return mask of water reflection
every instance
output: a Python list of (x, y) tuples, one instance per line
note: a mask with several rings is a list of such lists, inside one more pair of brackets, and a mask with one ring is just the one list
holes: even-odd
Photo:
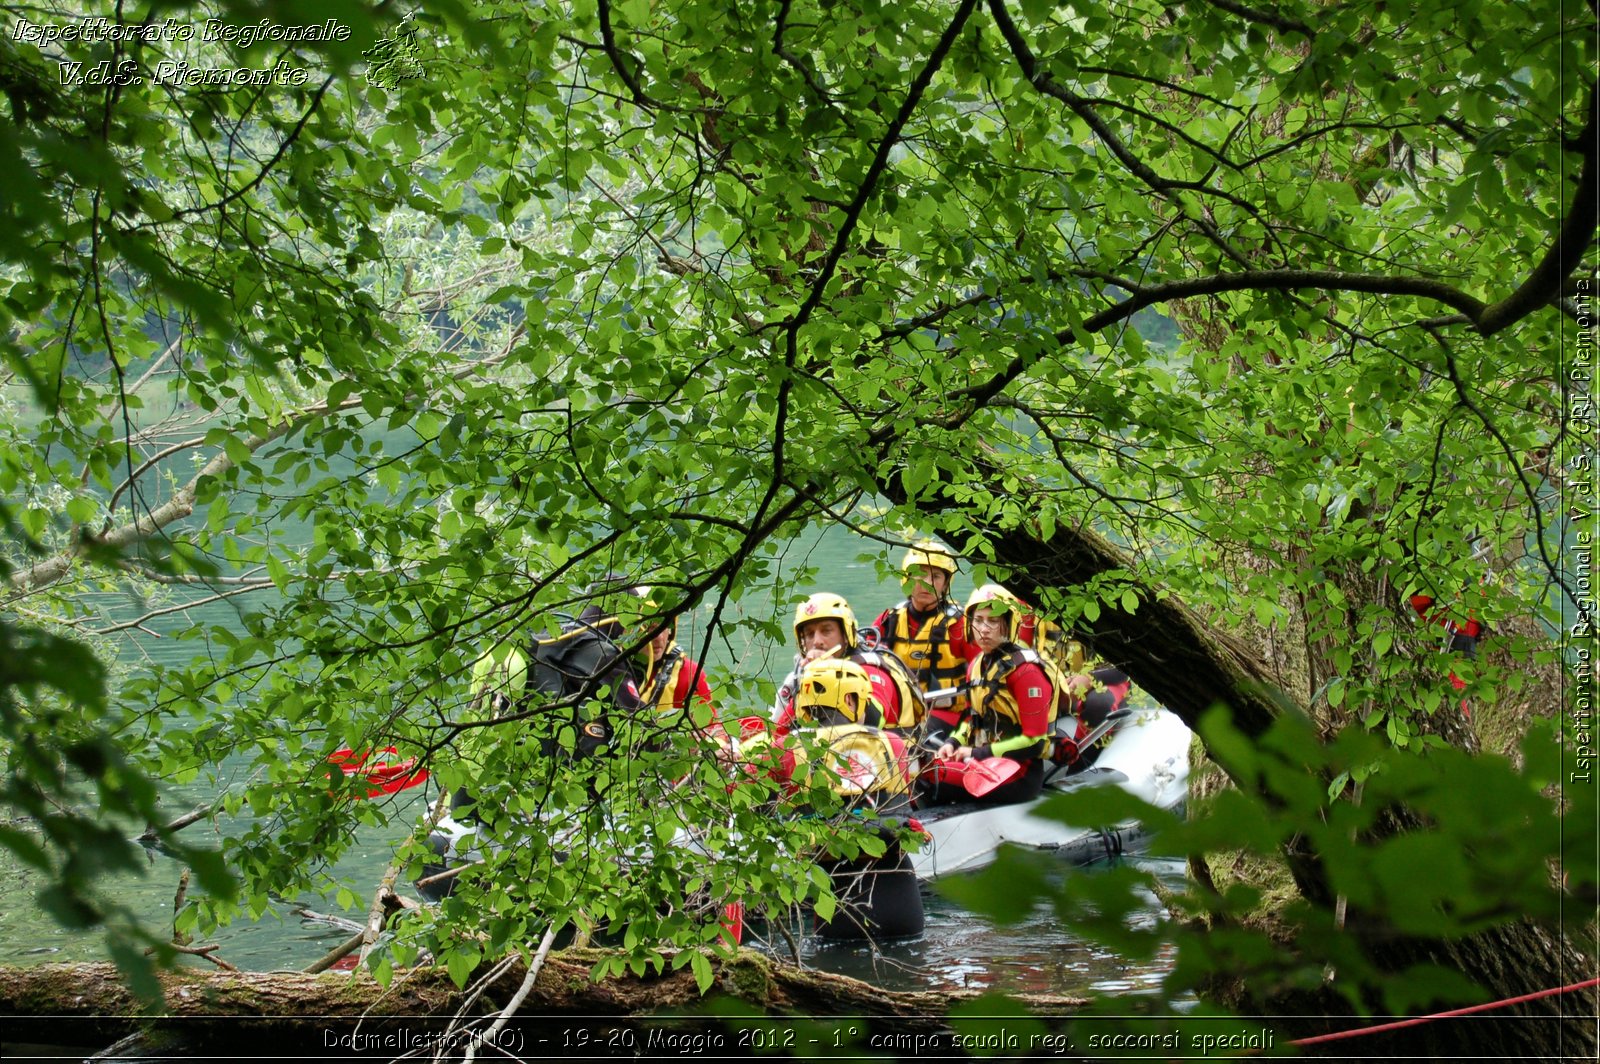
[[(912, 939), (874, 944), (838, 943), (789, 930), (800, 949), (800, 963), (815, 969), (858, 978), (890, 990), (970, 990), (1067, 995), (1156, 990), (1173, 965), (1172, 950), (1165, 948), (1149, 961), (1132, 961), (1080, 938), (1062, 924), (1050, 904), (1042, 902), (1016, 924), (1000, 927), (936, 894), (926, 893), (927, 927), (922, 935)], [(1151, 873), (1165, 888), (1182, 889), (1185, 874), (1182, 860), (1130, 859), (1129, 865)], [(1146, 891), (1144, 908), (1131, 919), (1149, 927), (1168, 918), (1156, 894)], [(769, 932), (760, 947), (785, 960), (792, 955), (787, 941), (781, 932)], [(1095, 874), (1094, 868), (1071, 871), (1070, 875)]]
[[(1078, 994), (1099, 990), (1154, 987), (1172, 966), (1168, 956), (1138, 966), (1074, 936), (1046, 905), (1011, 927), (999, 928), (937, 896), (928, 898), (928, 928), (920, 938), (876, 947), (826, 943), (797, 932), (794, 938), (804, 965), (859, 978), (890, 989), (990, 989)], [(307, 897), (272, 907), (261, 921), (232, 924), (219, 935), (221, 957), (248, 970), (302, 969), (347, 938), (349, 931), (292, 915), (298, 905), (362, 921), (366, 911), (341, 911), (332, 897)], [(34, 903), (39, 875), (0, 847), (0, 877), (11, 886), (0, 910), (0, 955), (16, 963), (101, 960), (106, 956), (101, 933), (62, 931)], [(865, 619), (904, 596), (897, 579), (858, 557), (863, 553), (893, 563), (900, 553), (837, 528), (815, 529), (788, 545), (784, 566), (815, 565), (819, 571), (815, 586), (845, 594)], [(131, 630), (120, 654), (125, 667), (181, 666), (197, 653), (197, 644), (170, 637), (194, 622), (239, 626), (243, 599), (201, 607), (194, 617), (176, 617), (153, 623), (151, 636)], [(364, 900), (390, 860), (391, 848), (432, 795), (418, 788), (385, 828), (359, 828), (356, 845), (334, 869)], [(172, 897), (181, 868), (165, 855), (153, 854), (148, 868), (109, 880), (104, 888), (157, 933), (170, 926)], [(706, 659), (714, 684), (736, 675), (762, 675), (775, 682), (791, 666), (794, 649), (786, 640), (775, 645), (738, 631), (732, 643), (710, 641)], [(172, 815), (213, 803), (217, 791), (203, 779), (163, 788)], [(787, 625), (793, 603), (770, 603), (753, 593), (734, 609)], [(143, 604), (126, 595), (104, 595), (94, 603), (109, 621), (137, 616)], [(682, 618), (680, 637), (687, 647), (704, 645), (708, 607)], [(1179, 862), (1143, 862), (1162, 880), (1181, 887), (1184, 870)], [(1142, 919), (1162, 920), (1162, 909), (1152, 894)], [(768, 950), (788, 957), (788, 944), (776, 934)], [(723, 704), (730, 713), (757, 712), (760, 707)], [(276, 601), (273, 592), (253, 601), (253, 609)], [(964, 576), (955, 592), (962, 599), (969, 587)], [(239, 832), (248, 821), (220, 822)], [(242, 763), (223, 770), (243, 772)]]
[[(751, 927), (749, 943), (783, 960), (792, 957), (791, 941), (806, 967), (860, 979), (890, 990), (970, 990), (1086, 996), (1092, 993), (1154, 992), (1174, 964), (1167, 948), (1149, 961), (1132, 961), (1076, 936), (1044, 901), (1015, 925), (998, 926), (934, 893), (925, 893), (926, 932), (913, 939), (873, 944), (828, 942), (800, 928)], [(321, 920), (304, 920), (286, 904), (253, 923), (241, 921), (223, 930), (221, 957), (251, 970), (300, 970), (349, 937), (349, 931)], [(99, 933), (72, 934), (50, 926), (31, 905), (0, 910), (0, 940), (9, 941), (8, 960), (23, 964), (103, 959), (103, 941)], [(129, 882), (124, 900), (143, 898), (152, 926), (170, 918), (171, 885), (179, 871), (175, 862), (159, 857), (149, 875)], [(1168, 889), (1181, 889), (1185, 881), (1183, 862), (1132, 858), (1129, 863), (1152, 874)], [(1147, 925), (1166, 919), (1165, 910), (1153, 892), (1134, 919)], [(330, 903), (317, 911), (335, 913)], [(1090, 868), (1069, 874), (1096, 874)]]

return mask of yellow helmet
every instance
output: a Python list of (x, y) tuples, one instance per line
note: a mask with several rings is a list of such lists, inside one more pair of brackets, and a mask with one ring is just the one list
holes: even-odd
[[(863, 666), (846, 659), (824, 659), (809, 663), (800, 673), (795, 698), (796, 716), (809, 723), (825, 725), (847, 722), (860, 723), (866, 715), (872, 688), (871, 681)], [(857, 695), (853, 706), (847, 696)]]
[(978, 588), (971, 593), (965, 605), (964, 616), (967, 639), (972, 640), (972, 617), (977, 608), (986, 607), (993, 613), (1007, 617), (1007, 641), (1019, 642), (1022, 625), (1029, 608), (1017, 596), (1000, 585), (991, 583)]
[(853, 612), (846, 599), (836, 593), (822, 592), (812, 595), (797, 608), (793, 626), (797, 646), (803, 647), (801, 632), (803, 626), (814, 621), (830, 619), (837, 620), (842, 629), (844, 638), (844, 649), (849, 650), (857, 645), (857, 623)]
[(941, 570), (953, 577), (957, 570), (957, 564), (955, 558), (936, 542), (928, 540), (917, 543), (908, 549), (901, 563), (901, 572), (910, 574), (916, 566), (926, 566)]

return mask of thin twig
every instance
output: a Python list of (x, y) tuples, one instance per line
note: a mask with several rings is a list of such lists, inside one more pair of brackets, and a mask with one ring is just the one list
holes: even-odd
[(308, 920), (325, 922), (337, 929), (355, 932), (364, 932), (364, 925), (360, 923), (341, 916), (320, 913), (305, 907), (300, 907), (292, 910), (293, 914)]
[(414, 884), (418, 889), (454, 878), (466, 870), (486, 864), (486, 860), (478, 860), (449, 869), (417, 880)]
[[(211, 962), (226, 971), (235, 972), (241, 971), (238, 967), (212, 954), (221, 947), (219, 943), (214, 943), (199, 947), (179, 945), (174, 943), (161, 948), (171, 949), (180, 954), (201, 957)], [(157, 947), (151, 947), (145, 950), (146, 955), (152, 955), (157, 951)]]
[(335, 964), (360, 948), (364, 940), (364, 931), (359, 931), (319, 960), (304, 969), (304, 974), (317, 974), (329, 970)]
[(90, 630), (90, 634), (105, 635), (133, 628), (143, 628), (145, 622), (155, 618), (189, 610), (193, 608), (251, 592), (273, 587), (275, 583), (269, 579), (263, 579), (252, 583), (208, 596), (194, 601), (181, 603), (148, 612), (138, 618), (113, 625), (105, 628)]
[[(519, 988), (491, 1026), (484, 1032), (481, 1040), (490, 1041), (501, 1031), (515, 1014), (533, 988), (547, 956), (553, 944), (558, 925), (552, 922), (545, 934)], [(476, 1046), (479, 1039), (468, 1040), (463, 1061), (470, 1062), (474, 1059)]]
[(150, 844), (158, 842), (162, 838), (210, 816), (218, 808), (216, 803), (196, 809), (178, 818), (159, 828), (152, 824), (137, 838), (141, 843)]

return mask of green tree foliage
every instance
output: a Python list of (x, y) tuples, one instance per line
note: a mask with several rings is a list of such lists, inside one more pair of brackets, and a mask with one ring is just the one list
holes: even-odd
[[(202, 648), (193, 668), (132, 676), (113, 693), (131, 774), (182, 777), (230, 763), (229, 807), (255, 818), (224, 850), (249, 904), (316, 884), (357, 820), (385, 821), (391, 805), (326, 799), (329, 750), (396, 743), (421, 752), (444, 785), (489, 788), (506, 807), (602, 816), (588, 795), (623, 783), (566, 774), (506, 738), (527, 721), (492, 722), (470, 703), (467, 669), (487, 645), (544, 631), (605, 571), (651, 587), (661, 616), (706, 604), (725, 635), (783, 640), (781, 622), (743, 617), (740, 600), (760, 588), (786, 602), (815, 575), (783, 558), (783, 543), (813, 521), (859, 521), (891, 541), (907, 526), (942, 536), (979, 567), (1045, 603), (1193, 724), (1217, 700), (1252, 739), (1290, 707), (1358, 721), (1412, 752), (1455, 711), (1443, 674), (1455, 667), (1481, 705), (1507, 695), (1559, 652), (1537, 624), (1481, 668), (1446, 658), (1404, 605), (1415, 590), (1494, 625), (1555, 614), (1563, 600), (1557, 492), (1588, 440), (1565, 430), (1561, 362), (1593, 286), (1596, 187), (1594, 14), (1574, 3), (1489, 2), (1428, 12), (1373, 2), (1053, 4), (1049, 2), (602, 2), (429, 5), (405, 29), (422, 77), (366, 79), (359, 62), (400, 23), (354, 3), (151, 7), (148, 17), (296, 25), (337, 18), (353, 32), (337, 41), (37, 41), (5, 36), (2, 360), (28, 405), (9, 412), (1, 474), (12, 530), (6, 637), (84, 625), (75, 592), (130, 580), (232, 595), (271, 585), (279, 602), (188, 633)], [(446, 957), (526, 943), (548, 921), (635, 923), (630, 959), (658, 964), (654, 939), (716, 938), (680, 914), (700, 902), (764, 891), (811, 897), (817, 886), (759, 845), (733, 859), (619, 875), (619, 854), (682, 819), (718, 841), (756, 838), (757, 792), (677, 786), (694, 748), (649, 740), (630, 764), (652, 778), (622, 831), (589, 831), (594, 853), (553, 865), (550, 844), (509, 849), (418, 944)], [(163, 62), (308, 70), (305, 83), (218, 87), (148, 77)], [(130, 84), (63, 86), (57, 62), (108, 58), (148, 75)], [(7, 709), (11, 764), (49, 790), (23, 740), (33, 711)], [(1241, 627), (1302, 648), (1287, 666), (1222, 634)], [(1150, 344), (1132, 324), (1154, 308), (1181, 322), (1183, 342)], [(498, 914), (486, 942), (460, 939), (466, 908)], [(1252, 780), (1247, 741), (1218, 755), (1235, 780)], [(71, 728), (46, 736), (43, 757), (70, 760)], [(754, 709), (770, 691), (746, 681), (728, 701)], [(156, 419), (153, 395), (204, 419)], [(491, 732), (484, 756), (464, 754), (467, 732)], [(304, 523), (310, 545), (286, 547), (281, 529)], [(232, 902), (201, 901), (205, 919), (226, 919)]]

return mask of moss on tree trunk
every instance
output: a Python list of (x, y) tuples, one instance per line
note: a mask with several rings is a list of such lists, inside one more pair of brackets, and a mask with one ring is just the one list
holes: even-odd
[[(228, 972), (188, 969), (162, 974), (165, 1008), (152, 1016), (123, 985), (116, 967), (106, 963), (0, 968), (0, 1012), (11, 1016), (9, 1040), (77, 1046), (106, 1044), (140, 1031), (151, 1044), (182, 1042), (185, 1052), (254, 1053), (266, 1044), (287, 1057), (348, 1048), (356, 1031), (370, 1048), (414, 1046), (443, 1032), (459, 1010), (483, 1028), (517, 989), (527, 969), (515, 966), (472, 1003), (440, 967), (401, 972), (386, 989), (362, 972), (321, 974)], [(887, 992), (851, 978), (784, 965), (747, 950), (717, 967), (711, 994), (702, 997), (689, 970), (591, 981), (589, 974), (598, 954), (589, 950), (550, 955), (512, 1023), (526, 1057), (559, 1056), (565, 1039), (615, 1034), (617, 1048), (644, 1048), (651, 1029), (724, 1031), (731, 1056), (760, 1045), (738, 1045), (737, 1029), (767, 1027), (773, 1017), (861, 1017), (858, 1032), (937, 1035), (948, 1030), (943, 1015), (978, 992)], [(1066, 1017), (1087, 1002), (1079, 998), (1033, 994), (1022, 999), (1043, 1016)], [(829, 1033), (800, 1026), (779, 1029), (828, 1041)], [(700, 1014), (749, 1016), (738, 1022), (695, 1019)], [(550, 1053), (536, 1051), (542, 1038)]]

